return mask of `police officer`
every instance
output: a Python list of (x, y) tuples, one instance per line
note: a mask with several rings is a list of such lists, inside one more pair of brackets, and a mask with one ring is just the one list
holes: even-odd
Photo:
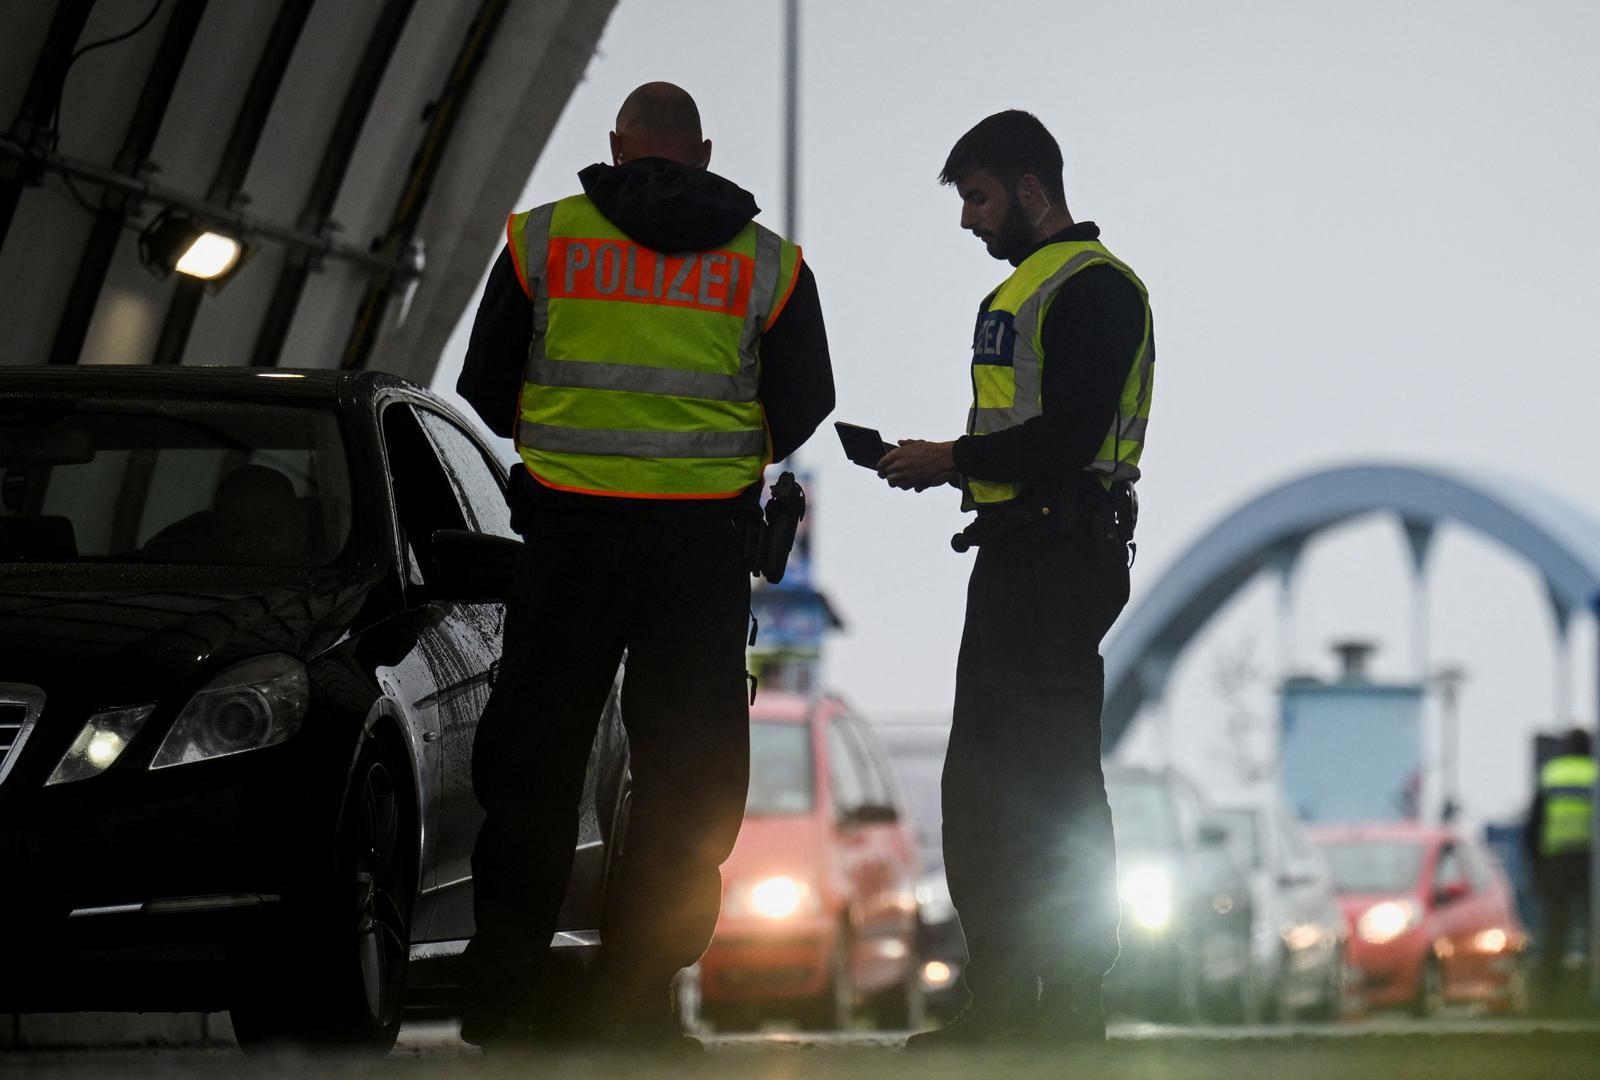
[(1538, 978), (1541, 993), (1549, 1002), (1559, 998), (1563, 985), (1562, 968), (1573, 924), (1589, 927), (1593, 803), (1597, 772), (1590, 733), (1576, 727), (1564, 735), (1560, 753), (1541, 767), (1528, 823), (1528, 848), (1533, 860), (1535, 885), (1542, 904), (1541, 955)]
[(977, 545), (958, 663), (952, 727), (942, 781), (943, 837), (948, 880), (971, 955), (964, 976), (971, 1001), (951, 1025), (912, 1039), (913, 1045), (1010, 1040), (1065, 1042), (1104, 1040), (1101, 980), (1116, 958), (1118, 906), (1111, 821), (1100, 763), (1103, 669), (1097, 645), (1127, 601), (1133, 500), (1151, 397), (1154, 351), (1147, 290), (1130, 268), (1105, 249), (1092, 222), (1073, 222), (1064, 198), (1061, 155), (1055, 140), (1033, 115), (1013, 109), (984, 119), (956, 143), (939, 178), (962, 198), (961, 225), (1015, 269), (980, 305), (971, 360), (974, 399), (965, 436), (949, 442), (904, 441), (878, 464), (891, 485), (920, 491), (944, 482), (957, 483), (976, 519), (956, 541), (957, 550)]
[(603, 1038), (643, 1047), (684, 1046), (669, 1007), (669, 983), (708, 944), (719, 912), (720, 870), (742, 823), (748, 772), (748, 715), (744, 661), (750, 587), (737, 522), (756, 511), (764, 467), (802, 444), (834, 406), (832, 374), (815, 282), (796, 245), (751, 220), (759, 211), (751, 194), (707, 169), (711, 150), (692, 97), (676, 85), (649, 82), (627, 96), (610, 137), (613, 165), (595, 164), (579, 172), (583, 192), (509, 218), (506, 245), (488, 279), (457, 388), (493, 431), (515, 439), (520, 459), (507, 494), (525, 549), (509, 601), (498, 677), (476, 735), (472, 781), (486, 815), (473, 855), (476, 932), (465, 957), (472, 1002), (462, 1028), (468, 1042), (565, 1038), (586, 1030), (567, 987), (555, 987), (547, 956), (571, 872), (587, 758), (625, 650), (621, 711), (631, 748), (632, 800), (623, 856), (608, 882), (594, 1017)]

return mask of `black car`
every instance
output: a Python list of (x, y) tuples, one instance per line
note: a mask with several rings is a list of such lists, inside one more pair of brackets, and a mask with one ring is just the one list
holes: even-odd
[[(508, 524), (501, 467), (460, 415), (426, 391), (386, 375), (243, 368), (0, 368), (0, 921), (8, 941), (0, 976), (0, 1012), (87, 1010), (228, 1011), (245, 1046), (281, 1039), (388, 1048), (406, 1008), (450, 1007), (455, 963), (473, 929), (470, 855), (481, 816), (471, 789), (473, 731), (495, 676), (505, 593), (520, 545)], [(609, 844), (626, 795), (626, 746), (614, 703), (600, 727), (584, 795), (576, 869), (553, 950), (569, 958), (595, 945)]]
[(1121, 914), (1119, 933), (1121, 953), (1107, 980), (1108, 1008), (1166, 1021), (1193, 1022), (1205, 1016), (1218, 1020), (1253, 1021), (1259, 1012), (1250, 975), (1251, 897), (1248, 875), (1236, 862), (1226, 829), (1212, 816), (1197, 788), (1175, 772), (1107, 765), (1104, 776), (1115, 830)]

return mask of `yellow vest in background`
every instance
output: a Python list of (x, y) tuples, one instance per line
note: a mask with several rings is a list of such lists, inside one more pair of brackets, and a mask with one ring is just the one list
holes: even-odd
[(1547, 856), (1589, 851), (1593, 819), (1593, 796), (1597, 775), (1595, 758), (1579, 755), (1564, 755), (1545, 762), (1539, 774), (1539, 789), (1544, 801), (1543, 821), (1540, 825), (1540, 855)]

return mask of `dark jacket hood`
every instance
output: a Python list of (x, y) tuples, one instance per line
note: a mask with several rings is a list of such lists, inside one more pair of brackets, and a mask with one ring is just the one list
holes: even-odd
[(696, 251), (719, 247), (734, 237), (760, 210), (751, 194), (720, 175), (658, 158), (641, 158), (615, 167), (597, 162), (578, 173), (585, 193), (603, 215), (635, 241), (654, 250), (666, 252)]

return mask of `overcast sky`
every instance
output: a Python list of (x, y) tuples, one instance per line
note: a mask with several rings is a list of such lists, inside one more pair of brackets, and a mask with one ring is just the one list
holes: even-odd
[[(1034, 111), (1063, 145), (1068, 204), (1150, 287), (1159, 351), (1133, 603), (1216, 519), (1269, 487), (1331, 464), (1378, 461), (1494, 466), (1564, 495), (1600, 518), (1596, 313), (1600, 302), (1600, 3), (1572, 2), (993, 2), (809, 0), (803, 4), (802, 166), (797, 236), (822, 292), (838, 388), (837, 418), (880, 427), (887, 437), (954, 438), (965, 420), (971, 323), (978, 300), (1008, 272), (958, 227), (958, 198), (934, 180), (953, 141), (982, 116), (1012, 106)], [(873, 719), (948, 714), (970, 556), (953, 555), (947, 540), (962, 524), (955, 493), (901, 494), (846, 462), (826, 427), (801, 454), (814, 479), (818, 579), (850, 624), (827, 648), (827, 681)], [(576, 191), (575, 171), (607, 156), (606, 135), (623, 96), (643, 80), (674, 80), (695, 94), (714, 150), (712, 168), (754, 192), (769, 226), (781, 228), (782, 4), (776, 0), (622, 0), (527, 188), (523, 209)], [(1539, 577), (1515, 556), (1462, 529), (1444, 529), (1429, 564), (1432, 657), (1464, 665), (1462, 764), (1469, 810), (1477, 817), (1513, 816), (1529, 794), (1529, 734), (1555, 725), (1555, 633)], [(1378, 641), (1377, 673), (1400, 679), (1411, 672), (1406, 553), (1393, 523), (1372, 519), (1320, 537), (1302, 564), (1294, 650), (1302, 665), (1330, 674), (1329, 642), (1352, 635)], [(1166, 715), (1170, 745), (1147, 719), (1120, 752), (1146, 761), (1169, 757), (1215, 791), (1229, 786), (1218, 671), (1240, 657), (1261, 673), (1242, 696), (1245, 709), (1269, 716), (1278, 655), (1273, 587), (1262, 581), (1242, 591), (1187, 651), (1175, 675)], [(1575, 623), (1569, 701), (1592, 724), (1596, 694), (1594, 619)], [(440, 364), (439, 389), (453, 385), (468, 326), (463, 323)]]

